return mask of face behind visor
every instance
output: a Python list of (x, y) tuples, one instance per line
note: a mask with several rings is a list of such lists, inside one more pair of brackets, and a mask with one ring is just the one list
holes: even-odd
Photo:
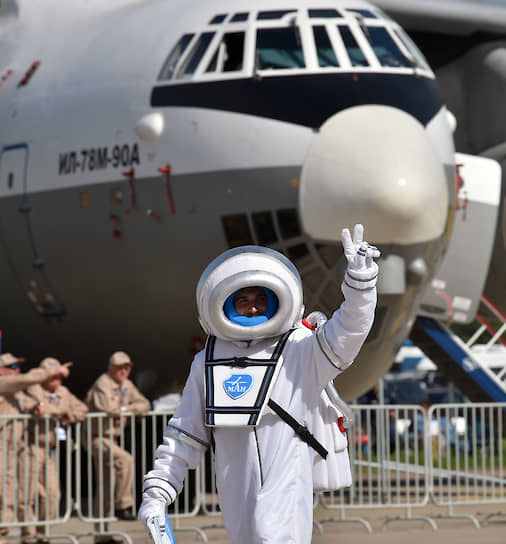
[[(265, 322), (274, 316), (278, 309), (279, 303), (277, 296), (269, 288), (255, 286), (241, 289), (230, 295), (226, 300), (224, 304), (224, 312), (227, 318), (234, 323), (245, 326), (254, 326)], [(254, 302), (247, 302), (246, 305), (247, 308), (258, 306), (258, 297), (260, 296), (261, 303), (266, 307), (263, 311), (250, 316), (240, 311), (237, 307), (243, 297), (248, 299), (248, 290), (250, 290), (250, 298), (254, 296)], [(236, 302), (236, 297), (240, 298)]]
[[(258, 246), (242, 246), (225, 252), (210, 263), (203, 273), (198, 284), (196, 294), (200, 322), (207, 334), (211, 334), (225, 340), (233, 341), (256, 340), (280, 335), (294, 326), (300, 319), (304, 311), (301, 279), (295, 266), (283, 254), (271, 249)], [(234, 318), (234, 312), (238, 314), (233, 307), (233, 295), (239, 290), (246, 287), (263, 287), (268, 295), (269, 302), (266, 311), (260, 319), (246, 318), (246, 322)]]

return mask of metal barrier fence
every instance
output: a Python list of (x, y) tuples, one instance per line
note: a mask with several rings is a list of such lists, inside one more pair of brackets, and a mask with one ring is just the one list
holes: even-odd
[[(350, 456), (354, 475), (352, 488), (331, 493), (320, 494), (320, 503), (324, 508), (337, 510), (341, 516), (320, 520), (320, 524), (329, 521), (360, 521), (370, 530), (367, 520), (346, 517), (346, 511), (353, 509), (399, 507), (405, 512), (404, 516), (388, 517), (386, 521), (420, 519), (437, 530), (436, 519), (446, 517), (466, 517), (477, 527), (481, 525), (474, 515), (456, 513), (456, 507), (473, 504), (506, 504), (505, 460), (506, 456), (506, 427), (504, 423), (506, 403), (482, 403), (478, 404), (435, 404), (426, 411), (418, 406), (353, 406), (355, 426), (348, 431)], [(416, 510), (427, 504), (443, 507), (447, 511), (429, 516), (418, 515)], [(499, 510), (485, 519), (485, 524), (495, 515), (505, 516), (506, 512)]]
[[(406, 508), (406, 518), (414, 519), (413, 509), (426, 505), (429, 500), (429, 488), (425, 485), (428, 480), (428, 467), (424, 462), (425, 457), (424, 430), (424, 410), (419, 406), (379, 406), (352, 406), (354, 417), (354, 425), (348, 432), (350, 460), (352, 465), (353, 487), (335, 492), (319, 494), (320, 504), (325, 508), (339, 510), (340, 518), (332, 517), (320, 520), (320, 523), (335, 521), (353, 521), (362, 523), (368, 531), (372, 531), (369, 523), (361, 518), (348, 519), (345, 514), (346, 510), (392, 507)], [(430, 520), (425, 517), (415, 516), (431, 524)]]
[[(427, 411), (416, 405), (352, 406), (355, 425), (348, 430), (349, 448), (353, 474), (353, 485), (343, 490), (314, 494), (314, 506), (319, 508), (315, 526), (321, 533), (326, 522), (360, 522), (370, 533), (372, 529), (367, 519), (350, 516), (354, 509), (398, 508), (405, 514), (385, 521), (421, 519), (436, 530), (435, 516), (420, 515), (421, 507), (431, 504), (446, 510), (444, 516), (458, 516), (455, 510), (460, 504), (506, 504), (505, 458), (506, 454), (506, 427), (503, 421), (506, 404), (484, 404), (434, 405)], [(132, 506), (134, 516), (141, 497), (142, 477), (152, 466), (155, 452), (171, 414), (152, 412), (142, 417), (127, 413), (118, 419), (104, 414), (89, 414), (83, 424), (67, 425), (65, 439), (53, 440), (60, 423), (48, 418), (37, 420), (27, 416), (0, 416), (0, 472), (1, 478), (0, 529), (20, 528), (23, 533), (36, 526), (48, 538), (65, 537), (75, 543), (81, 536), (117, 535), (131, 544), (130, 536), (109, 526), (116, 518), (116, 508)], [(213, 453), (209, 451), (198, 468), (188, 472), (183, 491), (168, 511), (175, 530), (195, 531), (206, 542), (206, 529), (221, 526), (219, 502), (215, 484)], [(66, 522), (73, 513), (90, 525), (90, 531), (80, 535), (55, 535), (49, 530)], [(199, 514), (205, 514), (210, 522), (202, 526), (181, 521), (185, 518), (195, 518)], [(481, 526), (474, 516), (466, 515), (477, 526)], [(327, 517), (321, 515), (322, 509), (330, 512)]]
[[(430, 408), (427, 417), (430, 431), (431, 448), (429, 448), (429, 458), (431, 497), (434, 503), (448, 507), (448, 516), (455, 517), (454, 507), (460, 505), (502, 503), (506, 502), (506, 428), (504, 420), (505, 416), (506, 404), (490, 403), (461, 405), (457, 404), (435, 405)], [(475, 525), (479, 525), (474, 516), (465, 516), (472, 520)]]
[[(134, 516), (137, 511), (136, 506), (139, 502), (142, 488), (142, 476), (152, 467), (156, 449), (162, 440), (163, 431), (171, 414), (167, 413), (151, 412), (144, 416), (136, 416), (128, 412), (119, 417), (111, 417), (104, 413), (93, 413), (88, 415), (83, 423), (77, 425), (78, 449), (81, 453), (77, 458), (75, 474), (76, 480), (76, 511), (81, 520), (94, 524), (94, 530), (85, 535), (118, 535), (130, 544), (132, 540), (128, 534), (109, 527), (109, 523), (117, 519), (115, 514), (118, 509), (131, 509)], [(197, 531), (205, 542), (207, 538), (199, 527), (181, 527), (179, 521), (184, 518), (196, 516), (200, 508), (200, 468), (188, 472), (183, 490), (176, 501), (168, 510), (173, 520), (174, 530)]]
[[(48, 536), (51, 525), (63, 525), (70, 517), (72, 510), (71, 475), (71, 455), (74, 441), (70, 427), (67, 431), (59, 421), (47, 417), (36, 419), (26, 415), (0, 415), (0, 535), (12, 528), (19, 528), (22, 535), (28, 537), (36, 534)], [(77, 540), (72, 535), (52, 535), (66, 538), (77, 544)]]

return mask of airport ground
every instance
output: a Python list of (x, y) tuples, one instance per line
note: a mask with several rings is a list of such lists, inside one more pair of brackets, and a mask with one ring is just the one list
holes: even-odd
[[(438, 526), (436, 531), (424, 519), (397, 520), (391, 518), (406, 517), (406, 509), (355, 509), (347, 511), (346, 517), (350, 521), (327, 521), (322, 523), (323, 535), (315, 528), (313, 535), (312, 544), (338, 544), (349, 542), (356, 544), (485, 544), (506, 544), (506, 504), (464, 505), (453, 511), (455, 515), (471, 514), (478, 520), (481, 528), (476, 528), (470, 519), (465, 517), (439, 518), (438, 516), (447, 514), (449, 510), (430, 505), (411, 511), (412, 518), (430, 516)], [(177, 544), (197, 544), (203, 542), (197, 532), (190, 529), (196, 527), (204, 530), (210, 544), (228, 544), (226, 534), (221, 524), (221, 517), (198, 516), (181, 520), (179, 526), (185, 530), (175, 530)], [(93, 544), (93, 536), (86, 536), (92, 532), (92, 525), (81, 521), (73, 516), (68, 522), (53, 529), (52, 534), (70, 534), (79, 538), (80, 544)], [(140, 521), (133, 522), (117, 522), (109, 525), (110, 532), (127, 533), (135, 544), (153, 544)], [(340, 517), (338, 512), (327, 510), (319, 506), (315, 512), (315, 520), (326, 520)], [(362, 518), (370, 524), (373, 533), (368, 532), (364, 525), (351, 519)], [(499, 511), (503, 514), (492, 517), (487, 521), (487, 517)]]

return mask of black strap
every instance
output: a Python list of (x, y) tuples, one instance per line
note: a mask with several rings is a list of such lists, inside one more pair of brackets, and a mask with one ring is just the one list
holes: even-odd
[(291, 427), (298, 436), (318, 453), (323, 459), (327, 459), (328, 452), (324, 446), (320, 443), (308, 429), (306, 426), (302, 425), (271, 398), (268, 400), (268, 406), (284, 421)]
[(268, 359), (257, 358), (239, 357), (220, 358), (216, 359), (214, 357), (214, 352), (216, 341), (216, 336), (211, 335), (207, 337), (206, 344), (206, 363), (213, 363), (228, 364), (228, 366), (241, 367), (245, 367), (256, 364), (275, 363), (278, 361), (291, 333), (296, 329), (292, 328), (285, 332), (280, 338), (271, 355)]

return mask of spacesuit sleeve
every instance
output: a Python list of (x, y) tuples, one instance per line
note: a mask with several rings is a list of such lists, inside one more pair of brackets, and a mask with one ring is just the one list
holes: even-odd
[(157, 448), (154, 468), (144, 476), (143, 497), (162, 500), (169, 504), (174, 501), (177, 495), (181, 490), (188, 469), (195, 468), (199, 463), (202, 456), (209, 446), (209, 431), (204, 424), (204, 357), (201, 351), (196, 357), (192, 365), (190, 373), (174, 415), (170, 420), (164, 432), (162, 444)]
[(336, 368), (336, 375), (342, 372), (351, 365), (360, 350), (372, 327), (377, 299), (376, 288), (361, 290), (353, 289), (343, 282), (341, 287), (345, 300), (328, 321), (317, 329), (316, 338), (319, 347), (327, 359)]

